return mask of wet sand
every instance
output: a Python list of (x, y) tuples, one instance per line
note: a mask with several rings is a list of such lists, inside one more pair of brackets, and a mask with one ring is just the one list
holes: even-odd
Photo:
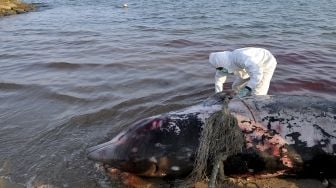
[(336, 181), (334, 180), (335, 179), (326, 181), (314, 179), (304, 179), (284, 178), (275, 178), (259, 179), (250, 178), (246, 179), (231, 179), (231, 180), (233, 187), (244, 188), (242, 187), (253, 188), (325, 188), (329, 186), (330, 187), (336, 187), (335, 185)]
[[(249, 177), (245, 178), (228, 178), (227, 182), (223, 184), (215, 186), (218, 188), (280, 188), (336, 188), (336, 179), (311, 179), (305, 178), (283, 177), (257, 178), (255, 177)], [(207, 182), (199, 182), (187, 184), (188, 180), (184, 179), (166, 180), (162, 178), (142, 178), (129, 173), (120, 171), (114, 168), (110, 168), (104, 169), (102, 166), (98, 167), (99, 171), (109, 176), (110, 180), (115, 182), (119, 182), (118, 187), (147, 188), (153, 188), (157, 187), (166, 188), (175, 188), (187, 187), (194, 188), (207, 188)]]

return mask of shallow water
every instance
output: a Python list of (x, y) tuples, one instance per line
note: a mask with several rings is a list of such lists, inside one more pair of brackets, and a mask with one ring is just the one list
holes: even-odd
[(214, 92), (213, 80), (214, 71), (209, 65), (207, 59), (210, 52), (249, 46), (255, 46), (267, 48), (274, 54), (279, 62), (271, 84), (270, 94), (310, 94), (335, 99), (336, 87), (336, 2), (331, 0), (266, 1), (254, 0), (223, 1), (215, 0), (210, 2), (204, 0), (182, 1), (159, 0), (147, 1), (128, 1), (128, 8), (120, 8), (127, 1), (88, 0), (33, 0), (39, 8), (36, 12), (0, 18), (0, 175), (14, 183), (32, 187), (45, 184), (61, 187), (107, 187), (113, 184), (95, 169), (93, 162), (86, 160), (85, 148), (108, 140), (129, 124), (144, 117), (177, 109), (198, 103)]

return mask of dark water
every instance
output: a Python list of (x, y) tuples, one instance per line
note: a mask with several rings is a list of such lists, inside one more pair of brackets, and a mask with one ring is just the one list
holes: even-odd
[[(200, 102), (214, 92), (213, 80), (214, 71), (209, 65), (207, 59), (210, 52), (249, 46), (255, 46), (267, 48), (277, 57), (278, 65), (269, 90), (271, 94), (283, 93), (316, 95), (335, 99), (336, 87), (336, 0), (298, 0), (294, 1), (246, 0), (233, 1), (221, 0), (208, 1), (204, 0), (179, 1), (163, 0), (116, 1), (98, 0), (43, 0), (31, 1), (39, 6), (38, 11), (20, 15), (0, 18), (0, 176), (14, 183), (32, 187), (47, 185), (58, 187), (106, 187), (114, 185), (94, 168), (94, 163), (86, 159), (85, 148), (108, 140), (129, 124), (144, 117), (185, 107)], [(129, 8), (121, 8), (123, 3), (128, 3)]]

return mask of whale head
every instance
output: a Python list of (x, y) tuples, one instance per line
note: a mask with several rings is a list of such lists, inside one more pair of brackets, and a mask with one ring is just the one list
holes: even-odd
[(171, 176), (180, 176), (189, 173), (192, 169), (192, 163), (195, 149), (198, 145), (199, 134), (201, 127), (199, 126), (202, 122), (198, 119), (196, 115), (188, 114), (186, 119), (185, 115), (182, 117), (164, 115), (148, 118), (137, 122), (130, 126), (124, 131), (120, 133), (110, 141), (90, 148), (87, 150), (88, 158), (92, 160), (107, 164), (122, 171), (128, 172), (142, 176), (154, 177)]

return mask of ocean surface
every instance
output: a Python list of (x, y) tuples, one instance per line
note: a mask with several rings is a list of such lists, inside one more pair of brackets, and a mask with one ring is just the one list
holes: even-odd
[[(226, 50), (250, 46), (268, 48), (277, 59), (278, 65), (271, 83), (270, 94), (289, 94), (314, 95), (332, 99), (336, 99), (336, 0), (292, 0), (284, 1), (262, 0), (212, 0), (150, 0), (125, 1), (93, 0), (30, 0), (38, 6), (36, 12), (0, 18), (0, 177), (13, 186), (37, 187), (43, 185), (58, 187), (111, 187), (115, 183), (107, 178), (95, 167), (95, 163), (86, 158), (85, 149), (89, 147), (109, 140), (121, 130), (137, 120), (153, 115), (179, 109), (201, 102), (208, 96), (214, 93), (214, 70), (207, 61), (210, 52)], [(121, 8), (124, 3), (128, 3), (128, 8)]]

